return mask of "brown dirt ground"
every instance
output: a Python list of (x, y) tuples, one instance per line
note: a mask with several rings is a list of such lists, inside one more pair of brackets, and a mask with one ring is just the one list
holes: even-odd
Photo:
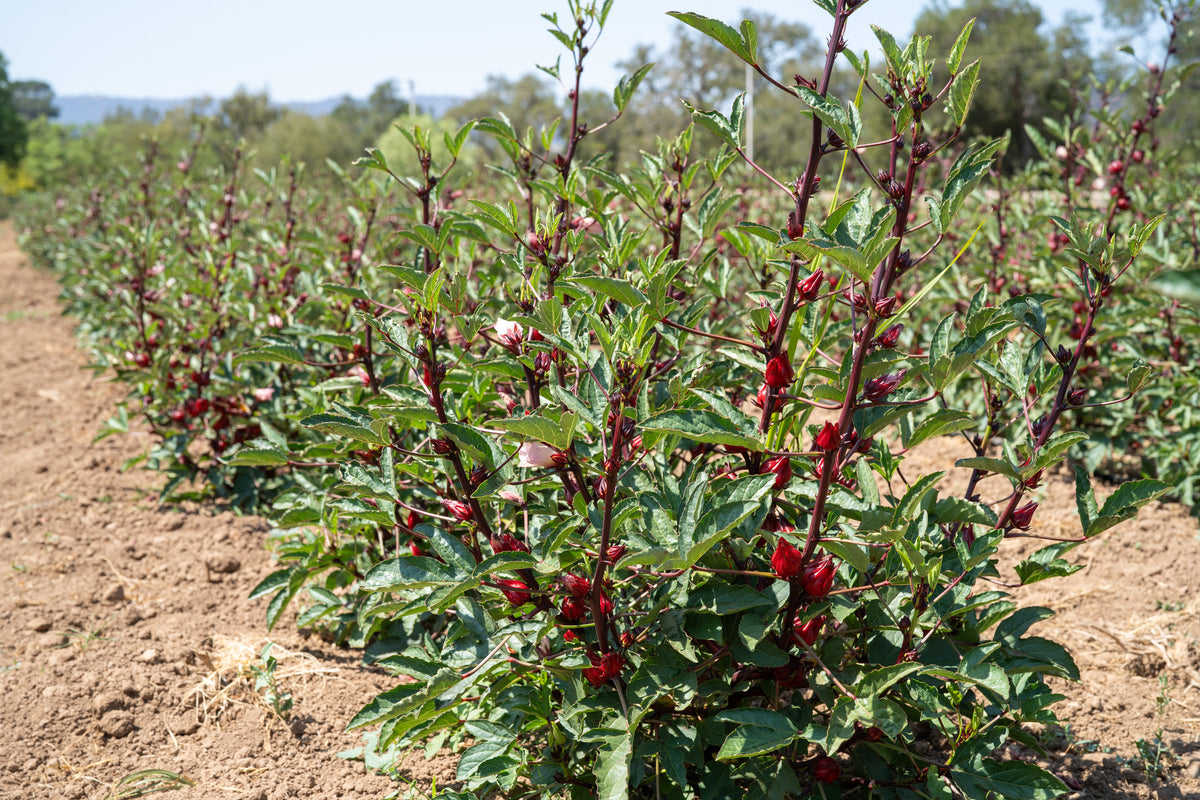
[[(170, 796), (182, 798), (380, 798), (401, 787), (335, 755), (362, 743), (342, 729), (353, 713), (393, 680), (383, 672), (361, 667), (357, 655), (301, 636), (287, 618), (272, 633), (281, 689), (295, 696), (287, 722), (275, 719), (243, 673), (266, 641), (265, 602), (244, 599), (273, 567), (262, 545), (266, 523), (202, 506), (158, 507), (153, 476), (118, 468), (144, 444), (134, 437), (89, 444), (121, 390), (92, 378), (73, 340), (71, 321), (60, 316), (53, 277), (31, 269), (17, 250), (10, 225), (0, 232), (0, 481), (0, 798), (116, 798), (123, 776), (153, 768), (185, 776), (196, 784)], [(1200, 558), (1200, 528), (1181, 508), (1155, 503), (1134, 520), (1075, 550), (1072, 557), (1086, 568), (1070, 579), (1045, 582), (1014, 591), (1021, 603), (1047, 605), (1059, 613), (1034, 631), (1071, 647), (1083, 675), (1079, 685), (1059, 681), (1069, 733), (1045, 732), (1046, 755), (1011, 748), (1013, 757), (1039, 759), (1073, 787), (1070, 798), (1200, 798)], [(1077, 527), (1071, 482), (1057, 475), (1045, 481), (1035, 532), (1069, 537)], [(410, 755), (404, 773), (412, 780), (453, 780), (453, 756), (442, 753), (429, 763)], [(1134, 742), (1153, 739), (1161, 727), (1167, 776), (1161, 781), (1147, 775)], [(956, 445), (949, 439), (912, 455), (905, 467), (916, 472), (945, 464)], [(1008, 542), (1005, 557), (1016, 560), (1037, 548), (1036, 541)], [(1160, 715), (1156, 709), (1165, 676), (1169, 699)]]

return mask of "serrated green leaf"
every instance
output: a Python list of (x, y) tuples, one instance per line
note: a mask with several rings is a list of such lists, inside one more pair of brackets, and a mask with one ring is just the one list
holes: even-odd
[(675, 409), (663, 412), (642, 422), (640, 428), (651, 431), (663, 431), (677, 434), (694, 441), (743, 447), (753, 451), (760, 451), (763, 447), (757, 437), (749, 436), (738, 431), (733, 424), (714, 412), (697, 409)]

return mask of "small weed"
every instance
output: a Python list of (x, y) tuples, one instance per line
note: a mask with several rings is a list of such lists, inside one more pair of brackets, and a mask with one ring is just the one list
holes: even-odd
[(21, 572), (28, 572), (29, 568), (27, 565), (21, 564), (15, 561), (11, 561), (10, 564), (12, 571), (20, 573)]
[(69, 628), (64, 635), (71, 639), (81, 652), (85, 652), (95, 641), (114, 641), (113, 637), (106, 637), (102, 636), (105, 629), (112, 621), (113, 617), (111, 617), (100, 625), (87, 631), (85, 631), (75, 628)]
[(259, 655), (260, 663), (248, 665), (248, 670), (255, 679), (255, 692), (262, 692), (261, 697), (267, 706), (278, 719), (285, 720), (293, 705), (292, 695), (279, 689), (275, 673), (278, 661), (270, 654), (275, 643), (267, 642)]
[(1155, 608), (1159, 611), (1175, 612), (1182, 611), (1185, 607), (1185, 603), (1182, 601), (1174, 601), (1156, 600)]
[(1173, 754), (1163, 741), (1164, 730), (1162, 720), (1171, 702), (1169, 676), (1159, 675), (1160, 692), (1155, 699), (1156, 713), (1159, 719), (1159, 724), (1152, 741), (1139, 739), (1134, 743), (1138, 753), (1136, 761), (1150, 780), (1161, 781), (1167, 778), (1168, 769), (1173, 758)]
[(127, 800), (155, 793), (169, 791), (194, 786), (194, 782), (185, 776), (165, 770), (157, 769), (146, 769), (129, 774), (117, 781), (105, 796), (103, 800)]

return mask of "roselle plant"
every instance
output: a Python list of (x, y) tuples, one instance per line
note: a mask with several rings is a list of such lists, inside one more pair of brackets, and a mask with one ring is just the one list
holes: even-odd
[[(1050, 610), (1015, 607), (994, 565), (1004, 539), (1037, 535), (1038, 487), (1085, 434), (1063, 430), (1106, 309), (1159, 220), (1103, 231), (1063, 216), (1053, 221), (1083, 322), (1070, 337), (1046, 324), (1056, 296), (970, 288), (931, 325), (929, 301), (974, 239), (959, 217), (1005, 142), (957, 142), (981, 68), (965, 60), (970, 24), (942, 60), (950, 78), (936, 83), (927, 39), (902, 44), (876, 28), (885, 59), (878, 74), (844, 42), (847, 20), (866, 3), (818, 0), (833, 22), (822, 73), (779, 77), (757, 68), (756, 31), (683, 12), (674, 17), (722, 43), (796, 104), (791, 125), (806, 136), (799, 176), (776, 176), (747, 158), (742, 97), (729, 112), (693, 110), (695, 124), (632, 168), (578, 157), (585, 136), (617, 121), (645, 69), (617, 86), (611, 120), (581, 119), (578, 80), (612, 5), (570, 0), (567, 16), (545, 15), (572, 68), (562, 70), (570, 105), (561, 127), (523, 134), (502, 118), (477, 121), (473, 135), (492, 135), (511, 162), (485, 194), (440, 195), (463, 139), (446, 136), (448, 163), (436, 163), (426, 131), (408, 131), (422, 174), (396, 176), (378, 151), (360, 163), (399, 184), (412, 198), (406, 257), (389, 268), (394, 291), (358, 294), (358, 328), (372, 366), (365, 378), (300, 421), (335, 437), (325, 457), (340, 468), (279, 499), (281, 569), (260, 584), (272, 624), (302, 594), (301, 624), (322, 626), (405, 680), (357, 713), (349, 727), (371, 727), (365, 759), (378, 765), (413, 744), (462, 746), (457, 796), (720, 797), (749, 792), (766, 796), (1055, 797), (1064, 786), (1034, 764), (992, 758), (1009, 739), (1029, 742), (1023, 723), (1054, 721), (1048, 676), (1079, 678), (1063, 647), (1028, 633)], [(1065, 554), (1170, 488), (1154, 480), (1127, 481), (1100, 506), (1082, 469), (1076, 475), (1082, 535), (1051, 543), (1017, 566), (1021, 583), (1071, 573)], [(904, 455), (923, 441), (963, 433), (974, 453), (929, 475), (903, 469)], [(735, 219), (748, 206), (727, 184), (759, 179), (775, 214)], [(833, 70), (848, 65), (861, 79), (854, 99), (830, 96)], [(888, 109), (891, 130), (864, 132), (861, 107), (873, 102)], [(708, 160), (692, 155), (693, 136), (714, 134), (726, 147)], [(261, 440), (253, 450), (296, 464), (290, 442)], [(970, 476), (961, 496), (940, 488), (953, 467)], [(1132, 365), (1129, 390), (1141, 388), (1149, 367)]]

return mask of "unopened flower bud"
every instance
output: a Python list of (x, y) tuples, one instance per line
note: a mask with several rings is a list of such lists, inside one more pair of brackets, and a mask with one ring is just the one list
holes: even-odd
[(787, 486), (791, 479), (793, 474), (791, 462), (789, 458), (785, 456), (778, 456), (769, 460), (765, 466), (765, 472), (770, 473), (774, 473), (776, 477), (773, 486), (773, 490), (778, 491)]
[(798, 620), (794, 626), (794, 632), (797, 637), (806, 644), (810, 646), (814, 644), (826, 620), (826, 615), (819, 615), (801, 624)]
[(826, 421), (815, 439), (817, 449), (827, 452), (833, 451), (839, 446), (841, 438), (837, 426), (830, 421)]
[(789, 580), (797, 575), (801, 570), (802, 553), (784, 538), (779, 537), (776, 548), (771, 558), (771, 563), (773, 571), (780, 579)]
[(798, 288), (800, 296), (803, 300), (808, 301), (814, 300), (819, 296), (821, 288), (821, 284), (825, 278), (823, 271), (819, 269), (803, 280), (798, 284)]
[(889, 327), (881, 334), (877, 337), (876, 341), (879, 347), (889, 349), (895, 347), (904, 328), (903, 324), (898, 323)]
[(1011, 523), (1013, 527), (1023, 531), (1028, 530), (1038, 506), (1038, 502), (1031, 502), (1013, 511), (1011, 517)]
[(833, 783), (837, 781), (840, 776), (841, 767), (837, 761), (828, 757), (821, 757), (816, 763), (813, 768), (813, 774), (817, 781), (824, 783)]
[(882, 376), (867, 381), (864, 387), (864, 397), (869, 402), (878, 402), (887, 396), (898, 387), (904, 376), (904, 371)]
[(470, 505), (461, 501), (453, 500), (448, 500), (443, 502), (448, 512), (459, 522), (467, 522), (473, 520), (473, 511)]
[(768, 386), (777, 390), (786, 389), (794, 381), (794, 371), (786, 354), (780, 354), (771, 359), (768, 363), (765, 370), (765, 381)]
[(802, 585), (807, 594), (816, 599), (824, 597), (831, 589), (836, 572), (836, 564), (831, 556), (826, 556), (805, 566), (802, 577)]
[(520, 580), (512, 579), (498, 579), (496, 582), (501, 592), (512, 606), (518, 606), (522, 605), (529, 601), (529, 588), (527, 584)]

